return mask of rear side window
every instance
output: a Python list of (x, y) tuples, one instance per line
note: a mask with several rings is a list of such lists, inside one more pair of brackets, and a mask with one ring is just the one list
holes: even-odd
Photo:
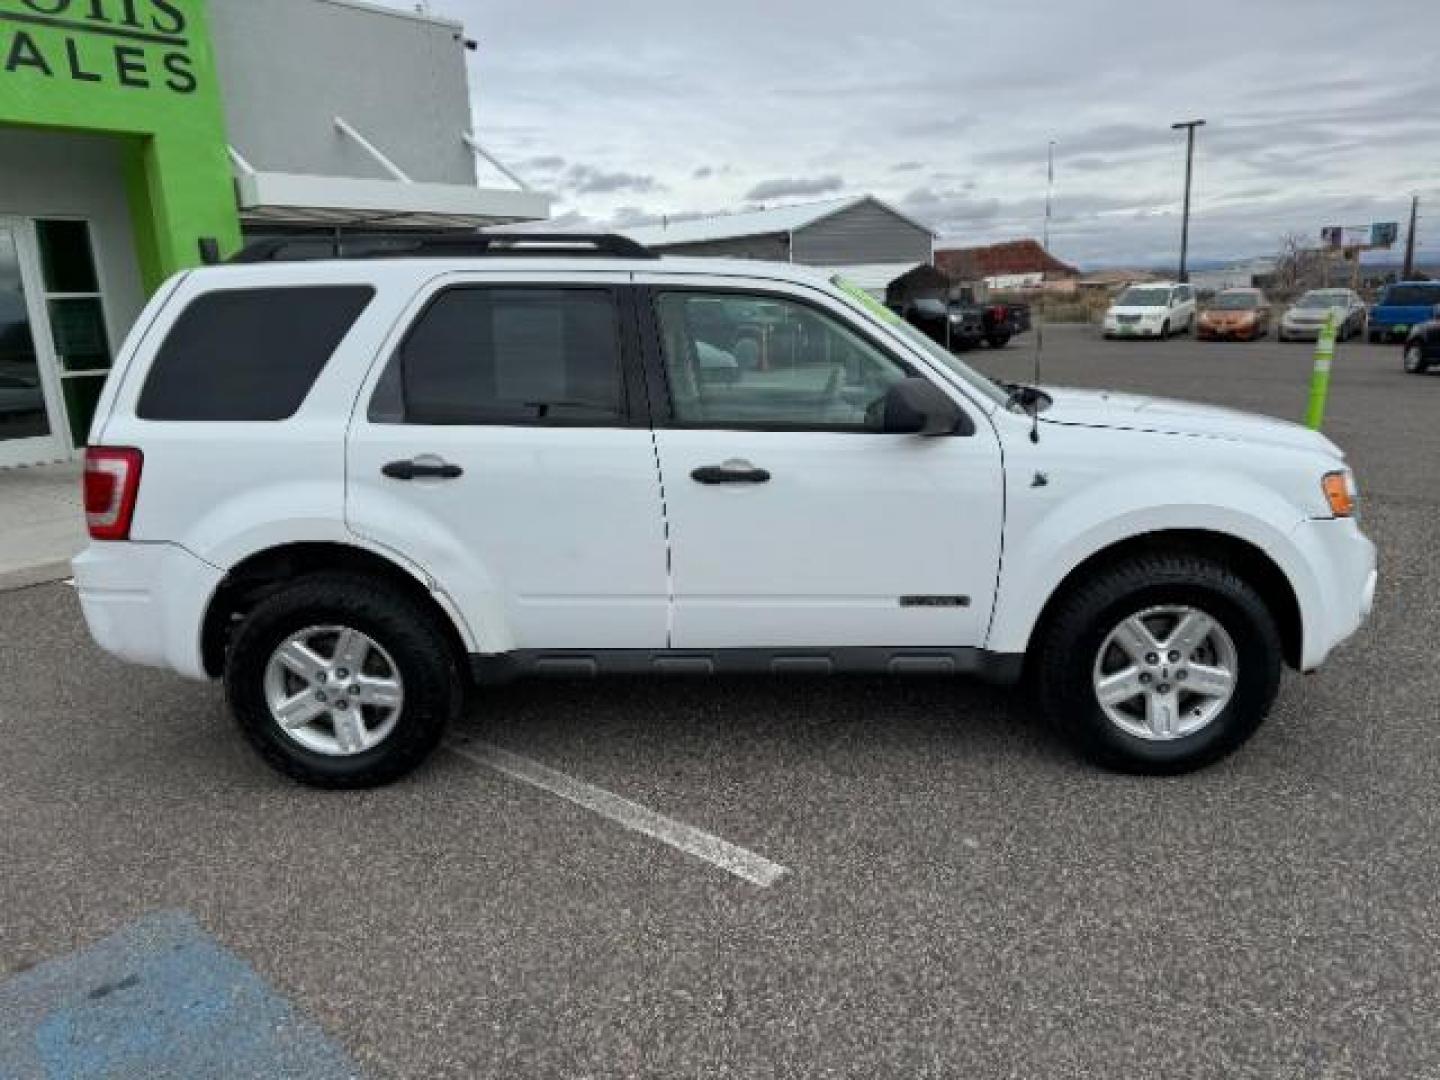
[(369, 411), (372, 422), (432, 425), (495, 424), (540, 424), (601, 425), (619, 422), (624, 417), (619, 316), (613, 291), (593, 288), (461, 287), (442, 292), (422, 311), (379, 385)]
[(298, 410), (333, 353), (375, 294), (369, 286), (324, 286), (215, 291), (195, 299), (180, 316), (156, 356), (140, 396), (137, 413), (141, 419), (163, 421), (273, 421), (287, 419)]

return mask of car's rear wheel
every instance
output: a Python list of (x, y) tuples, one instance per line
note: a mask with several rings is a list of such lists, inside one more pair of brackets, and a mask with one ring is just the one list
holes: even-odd
[(1423, 347), (1418, 342), (1409, 344), (1405, 349), (1403, 362), (1405, 372), (1413, 374), (1422, 374), (1427, 370), (1428, 364), (1425, 358)]
[(1002, 349), (1006, 347), (1011, 339), (1011, 335), (1007, 333), (996, 333), (988, 336), (986, 340), (991, 348), (998, 349)]
[(464, 700), (459, 662), (446, 636), (429, 611), (391, 584), (354, 574), (336, 573), (309, 576), (259, 604), (247, 615), (236, 632), (226, 662), (225, 681), (232, 712), (248, 740), (274, 768), (303, 783), (324, 788), (362, 788), (387, 784), (411, 772), (432, 752)]
[(1221, 562), (1194, 555), (1159, 555), (1140, 558), (1099, 573), (1065, 598), (1050, 620), (1040, 644), (1037, 667), (1041, 700), (1048, 715), (1087, 758), (1105, 767), (1134, 773), (1171, 774), (1195, 770), (1218, 760), (1244, 743), (1263, 721), (1278, 689), (1283, 652), (1275, 621), (1255, 589)]
[(1162, 341), (1168, 339), (1171, 335), (1171, 324), (1167, 319), (1162, 325), (1160, 332), (1160, 338)]

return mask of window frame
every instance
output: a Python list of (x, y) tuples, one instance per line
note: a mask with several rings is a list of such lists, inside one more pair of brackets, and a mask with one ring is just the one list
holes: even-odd
[(879, 340), (868, 329), (807, 297), (786, 290), (756, 285), (703, 285), (677, 281), (673, 283), (648, 283), (636, 286), (638, 308), (642, 318), (641, 339), (645, 374), (653, 426), (657, 430), (763, 432), (808, 432), (879, 436), (894, 434), (849, 424), (820, 423), (804, 424), (776, 421), (684, 421), (676, 419), (658, 306), (659, 296), (679, 293), (704, 296), (729, 295), (792, 303), (835, 322), (904, 371), (908, 377), (923, 378), (940, 388), (973, 423), (962, 425), (952, 437), (962, 437), (975, 431), (968, 400), (940, 384), (918, 365)]
[[(426, 428), (519, 428), (648, 429), (650, 425), (643, 380), (638, 361), (639, 345), (632, 287), (617, 282), (572, 280), (500, 281), (466, 280), (446, 280), (429, 290), (413, 313), (404, 318), (400, 337), (386, 355), (370, 388), (362, 415), (364, 422), (372, 426)], [(391, 420), (376, 415), (377, 405), (395, 368), (403, 364), (404, 351), (432, 308), (449, 293), (456, 292), (598, 292), (607, 294), (613, 302), (616, 319), (616, 357), (620, 396), (619, 416), (607, 419), (556, 417), (525, 419), (484, 419), (442, 424), (417, 422), (406, 418)], [(401, 405), (403, 410), (403, 367)]]

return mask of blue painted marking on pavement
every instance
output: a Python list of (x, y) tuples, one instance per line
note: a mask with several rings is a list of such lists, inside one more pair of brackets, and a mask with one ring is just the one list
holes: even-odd
[(50, 962), (0, 984), (0, 1077), (4, 1080), (206, 1080), (239, 1077), (339, 1080), (358, 1077), (358, 1070), (317, 1028), (270, 988), (243, 961), (220, 946), (184, 913), (161, 913), (143, 919), (90, 948)]

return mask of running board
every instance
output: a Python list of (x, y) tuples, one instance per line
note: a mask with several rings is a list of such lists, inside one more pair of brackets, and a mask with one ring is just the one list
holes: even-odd
[(592, 678), (607, 675), (665, 675), (698, 676), (749, 674), (833, 675), (844, 674), (948, 676), (972, 676), (997, 684), (1018, 683), (1025, 659), (1022, 654), (1002, 654), (974, 648), (923, 648), (843, 647), (829, 649), (815, 648), (680, 650), (611, 649), (607, 650), (521, 650), (500, 654), (477, 654), (469, 657), (473, 679), (481, 685), (493, 685), (531, 677)]

